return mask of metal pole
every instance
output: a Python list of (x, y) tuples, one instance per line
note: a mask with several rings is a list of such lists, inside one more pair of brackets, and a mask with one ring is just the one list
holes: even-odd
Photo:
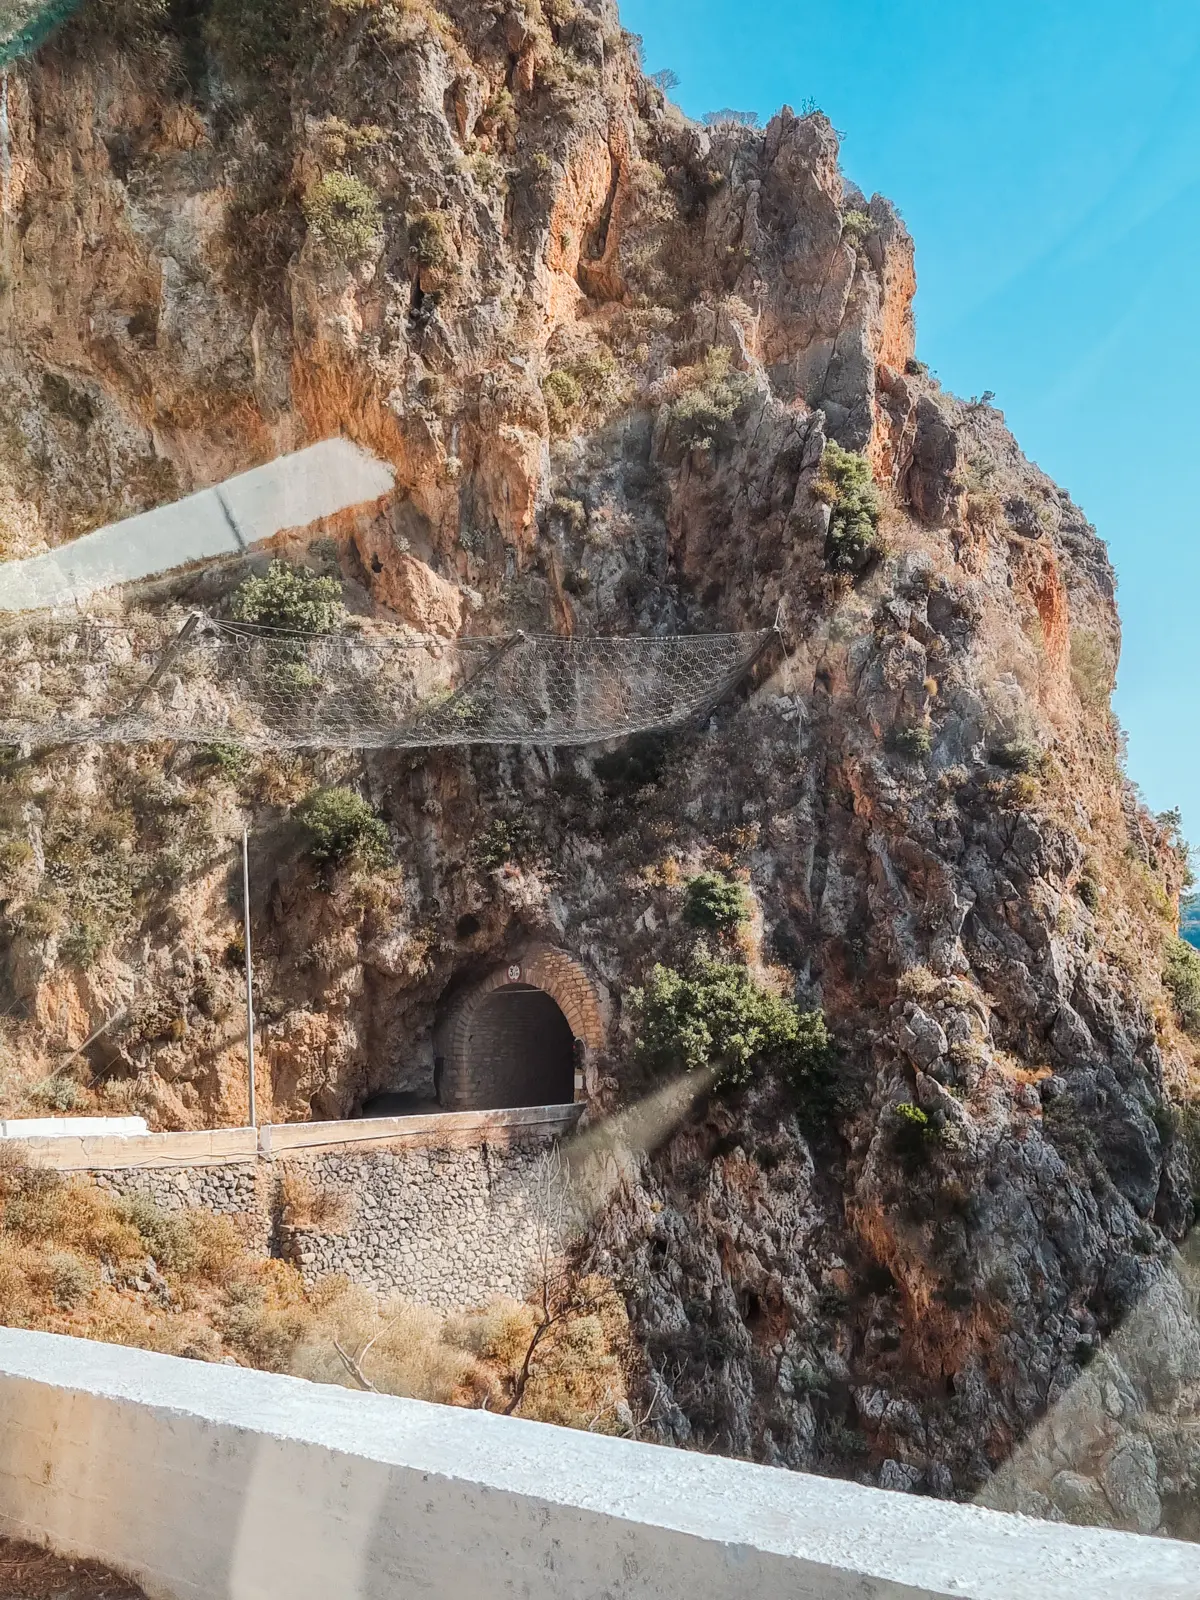
[(246, 1012), (250, 1127), (257, 1127), (256, 1109), (253, 990), (253, 967), (251, 937), (249, 863), (248, 856), (248, 829), (244, 829), (243, 836), (244, 931), (246, 990)]

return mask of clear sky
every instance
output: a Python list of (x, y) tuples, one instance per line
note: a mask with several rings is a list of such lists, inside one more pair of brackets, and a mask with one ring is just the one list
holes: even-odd
[(919, 351), (949, 388), (965, 396), (991, 389), (1026, 453), (1073, 494), (1107, 542), (1118, 573), (1124, 647), (1115, 705), (1129, 735), (1129, 769), (1155, 810), (1180, 805), (1189, 838), (1200, 845), (1200, 426), (1200, 4), (1187, 0), (1003, 0), (1002, 5), (932, 0), (621, 0), (624, 25), (644, 36), (648, 71), (671, 67), (682, 80), (673, 97), (692, 116), (727, 106), (768, 116), (781, 104), (814, 100), (843, 134), (843, 169), (866, 193), (883, 192), (897, 204), (917, 242)]

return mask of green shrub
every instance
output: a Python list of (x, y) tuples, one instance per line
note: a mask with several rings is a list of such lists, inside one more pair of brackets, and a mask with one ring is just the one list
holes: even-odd
[(383, 217), (378, 195), (370, 186), (351, 174), (333, 170), (314, 183), (303, 196), (302, 207), (311, 232), (333, 254), (346, 262), (351, 263), (376, 252), (383, 239)]
[(78, 1082), (66, 1075), (54, 1074), (42, 1080), (30, 1090), (29, 1098), (37, 1106), (45, 1110), (61, 1113), (75, 1111), (81, 1103), (82, 1091)]
[(833, 440), (826, 443), (813, 493), (831, 506), (831, 518), (825, 546), (826, 565), (833, 572), (854, 573), (861, 571), (882, 549), (879, 528), (881, 509), (870, 466), (865, 456), (842, 448)]
[(196, 761), (212, 770), (234, 783), (245, 775), (251, 764), (250, 752), (242, 746), (224, 743), (216, 743), (199, 748)]
[(683, 914), (686, 922), (693, 927), (710, 930), (722, 935), (729, 935), (750, 919), (746, 894), (741, 884), (714, 872), (703, 872), (689, 879), (685, 886)]
[(926, 1112), (915, 1104), (904, 1102), (892, 1107), (892, 1143), (895, 1151), (907, 1164), (918, 1164), (927, 1158), (931, 1148), (938, 1140), (938, 1131)]
[(109, 940), (109, 934), (95, 923), (87, 920), (73, 922), (60, 941), (59, 950), (67, 962), (85, 971), (91, 968)]
[(329, 8), (319, 0), (213, 0), (206, 29), (209, 41), (220, 58), (234, 70), (246, 74), (293, 71), (318, 48)]
[(585, 411), (595, 413), (603, 410), (616, 398), (618, 390), (618, 370), (615, 356), (607, 346), (598, 344), (569, 362), (552, 369), (542, 380), (542, 389), (551, 431), (556, 434), (566, 433), (577, 415)]
[(296, 568), (281, 560), (274, 560), (265, 575), (248, 577), (233, 594), (229, 610), (234, 620), (280, 630), (307, 633), (333, 632), (342, 616), (340, 581), (334, 577), (317, 575), (303, 568)]
[(526, 822), (496, 819), (472, 842), (471, 855), (476, 865), (486, 871), (495, 870), (511, 862), (520, 864), (531, 856), (536, 846), (533, 831)]
[(410, 251), (422, 269), (437, 270), (447, 267), (453, 259), (453, 250), (448, 229), (448, 219), (444, 213), (434, 210), (428, 210), (409, 214), (406, 219)]
[(642, 1063), (659, 1075), (714, 1069), (717, 1084), (730, 1089), (745, 1086), (761, 1071), (776, 1070), (799, 1092), (829, 1067), (831, 1042), (821, 1013), (800, 1011), (794, 1003), (759, 985), (744, 966), (700, 956), (686, 974), (657, 964), (644, 987), (629, 994), (638, 1021), (637, 1056)]
[(922, 723), (893, 730), (890, 741), (893, 748), (899, 753), (909, 759), (918, 760), (924, 759), (931, 753), (933, 745), (933, 734), (929, 725)]
[(1101, 638), (1090, 629), (1072, 630), (1070, 641), (1070, 657), (1072, 682), (1081, 701), (1085, 707), (1096, 710), (1107, 707), (1113, 687), (1113, 672), (1109, 655)]
[(1185, 940), (1176, 938), (1170, 941), (1166, 947), (1163, 969), (1163, 981), (1171, 993), (1181, 1024), (1188, 1033), (1200, 1038), (1200, 952)]
[(318, 864), (336, 866), (353, 861), (366, 868), (379, 868), (385, 865), (391, 854), (387, 827), (375, 814), (366, 800), (352, 790), (342, 787), (330, 787), (313, 791), (295, 808), (294, 815), (309, 833), (308, 855)]
[(1094, 913), (1098, 909), (1101, 897), (1101, 891), (1100, 886), (1094, 877), (1086, 873), (1077, 881), (1076, 890), (1078, 897), (1088, 910)]
[(842, 217), (843, 236), (856, 246), (860, 245), (873, 230), (873, 223), (868, 213), (860, 209), (849, 209)]
[(990, 753), (989, 759), (992, 763), (1010, 771), (1035, 775), (1043, 770), (1045, 763), (1045, 754), (1036, 742), (1027, 738), (1019, 738), (1008, 741)]
[(671, 426), (682, 444), (689, 449), (697, 448), (707, 450), (728, 440), (737, 413), (753, 386), (746, 374), (731, 368), (732, 352), (724, 347), (713, 347), (707, 352), (699, 370), (699, 382), (684, 389), (671, 407), (670, 416)]

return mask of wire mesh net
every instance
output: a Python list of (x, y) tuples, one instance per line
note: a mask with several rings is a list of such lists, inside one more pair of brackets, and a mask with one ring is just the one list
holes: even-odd
[(134, 742), (166, 739), (257, 748), (394, 748), (470, 744), (584, 744), (680, 725), (701, 714), (737, 685), (774, 632), (654, 637), (563, 638), (528, 635), (443, 639), (354, 627), (324, 635), (291, 633), (194, 617), (187, 624), (148, 616), (115, 623), (89, 618), (24, 620), (0, 633), (1, 742), (25, 746), (72, 742)]
[(62, 21), (78, 8), (80, 0), (52, 0), (51, 4), (43, 0), (0, 0), (0, 68), (34, 51)]

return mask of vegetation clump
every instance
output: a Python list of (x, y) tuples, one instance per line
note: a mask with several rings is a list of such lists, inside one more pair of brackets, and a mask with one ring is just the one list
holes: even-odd
[(757, 981), (744, 965), (698, 955), (686, 973), (656, 964), (645, 986), (629, 996), (638, 1020), (637, 1055), (640, 1062), (658, 1075), (712, 1071), (716, 1085), (728, 1089), (742, 1088), (766, 1071), (776, 1071), (799, 1093), (828, 1066), (832, 1043), (820, 1011), (806, 1012)]
[(813, 493), (832, 508), (825, 548), (826, 565), (833, 572), (852, 574), (862, 571), (871, 559), (882, 552), (882, 543), (879, 531), (881, 508), (870, 465), (864, 455), (846, 450), (831, 440), (826, 443)]
[(1028, 738), (1018, 738), (1007, 741), (991, 752), (989, 759), (994, 764), (1012, 772), (1036, 775), (1043, 770), (1045, 763), (1045, 754), (1036, 742)]
[(614, 402), (618, 392), (618, 372), (616, 358), (607, 346), (598, 344), (566, 363), (554, 367), (542, 380), (542, 390), (551, 432), (560, 435), (566, 433), (577, 419), (585, 413), (597, 414)]
[(302, 201), (302, 208), (311, 233), (335, 256), (349, 264), (375, 253), (381, 244), (383, 235), (383, 216), (378, 195), (372, 188), (354, 175), (338, 170), (327, 173), (307, 190)]
[(410, 251), (422, 269), (432, 271), (442, 270), (450, 264), (453, 257), (453, 251), (448, 229), (447, 217), (439, 211), (427, 210), (410, 214), (406, 219)]
[(389, 837), (385, 824), (376, 815), (366, 800), (352, 790), (342, 787), (330, 787), (312, 791), (295, 809), (294, 815), (309, 834), (308, 855), (319, 865), (338, 866), (352, 862), (366, 869), (377, 869), (386, 865), (390, 855)]
[(1200, 1037), (1200, 952), (1184, 939), (1176, 938), (1169, 941), (1165, 953), (1163, 969), (1163, 981), (1170, 992), (1181, 1024), (1189, 1034)]
[(933, 746), (933, 734), (929, 723), (919, 723), (893, 730), (890, 743), (896, 752), (911, 760), (923, 760), (931, 753)]
[(513, 821), (497, 818), (474, 840), (471, 851), (472, 859), (478, 867), (485, 871), (492, 871), (511, 863), (519, 864), (529, 859), (535, 851), (535, 836), (528, 824), (520, 820)]
[(332, 576), (319, 576), (304, 568), (296, 568), (281, 560), (274, 560), (265, 575), (248, 577), (235, 591), (230, 603), (229, 614), (233, 620), (286, 632), (323, 633), (333, 632), (342, 618), (341, 583)]
[(896, 1153), (906, 1165), (917, 1166), (925, 1161), (939, 1138), (939, 1130), (927, 1113), (915, 1104), (904, 1102), (892, 1107), (892, 1144)]
[[(144, 1196), (115, 1197), (92, 1185), (31, 1164), (11, 1145), (0, 1148), (0, 1324), (84, 1337), (204, 1360), (253, 1366), (344, 1386), (502, 1412), (601, 1432), (628, 1432), (628, 1324), (623, 1302), (606, 1278), (555, 1274), (538, 1305), (504, 1298), (452, 1316), (399, 1300), (384, 1300), (334, 1274), (307, 1289), (294, 1265), (248, 1252), (233, 1220), (201, 1210), (166, 1211)], [(344, 1196), (311, 1196), (305, 1224), (336, 1231)]]
[(684, 889), (683, 917), (686, 922), (693, 927), (714, 932), (722, 936), (729, 936), (750, 919), (746, 893), (741, 884), (715, 872), (702, 872), (688, 880)]
[(693, 371), (696, 381), (684, 388), (671, 407), (670, 418), (672, 428), (682, 445), (688, 449), (709, 450), (728, 441), (738, 411), (750, 392), (753, 384), (747, 375), (731, 367), (732, 353), (727, 347), (712, 347), (707, 352), (702, 363)]

